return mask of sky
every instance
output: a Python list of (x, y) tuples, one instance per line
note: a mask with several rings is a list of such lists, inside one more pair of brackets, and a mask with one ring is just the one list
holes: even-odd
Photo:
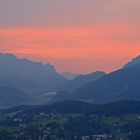
[(99, 70), (103, 70), (109, 72), (113, 71), (121, 67), (131, 59), (135, 57), (140, 54), (140, 0), (0, 0), (0, 52), (9, 53), (15, 54), (20, 57), (25, 57), (37, 61), (48, 62), (54, 65), (58, 72), (62, 72), (66, 71), (82, 73), (86, 73), (95, 71)]

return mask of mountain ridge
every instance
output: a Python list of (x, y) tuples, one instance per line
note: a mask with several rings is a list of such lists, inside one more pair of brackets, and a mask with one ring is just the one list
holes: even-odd
[(49, 64), (44, 64), (40, 62), (36, 62), (26, 59), (20, 59), (14, 55), (10, 54), (6, 54), (0, 53), (0, 68), (1, 66), (0, 75), (0, 85), (3, 86), (9, 86), (18, 88), (30, 94), (39, 93), (45, 90), (50, 90), (54, 87), (53, 86), (59, 85), (59, 84), (64, 82), (68, 80), (67, 79), (57, 73), (54, 67), (48, 63)]
[(106, 75), (100, 79), (96, 81), (86, 84), (75, 90), (74, 92), (70, 93), (65, 92), (61, 92), (55, 97), (53, 101), (66, 100), (71, 99), (78, 100), (95, 103), (100, 104), (108, 103), (117, 101), (122, 100), (140, 100), (140, 96), (139, 91), (140, 91), (140, 87), (138, 83), (140, 83), (140, 75), (139, 73), (140, 69), (140, 65), (134, 65), (134, 66), (127, 68), (118, 70)]
[(62, 84), (58, 87), (57, 86), (57, 91), (65, 91), (72, 92), (78, 88), (79, 88), (85, 84), (95, 81), (101, 78), (106, 75), (106, 73), (102, 71), (95, 71), (97, 72), (93, 72), (89, 74), (80, 75), (71, 80), (68, 81)]

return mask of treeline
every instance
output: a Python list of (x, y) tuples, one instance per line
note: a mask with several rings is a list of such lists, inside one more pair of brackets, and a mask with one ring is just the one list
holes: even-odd
[(45, 113), (74, 113), (91, 114), (103, 115), (110, 116), (118, 116), (126, 114), (133, 114), (140, 113), (140, 102), (138, 101), (121, 101), (113, 103), (103, 105), (99, 105), (87, 103), (79, 101), (76, 101), (71, 100), (67, 101), (63, 101), (59, 102), (44, 106), (21, 106), (9, 109), (3, 111), (3, 113), (8, 113), (17, 111), (21, 113), (20, 114), (24, 113), (27, 114), (36, 114), (44, 112)]

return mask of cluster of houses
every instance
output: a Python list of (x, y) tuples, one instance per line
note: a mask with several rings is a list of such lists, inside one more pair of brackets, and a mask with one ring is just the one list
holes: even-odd
[[(61, 120), (67, 117), (66, 116), (65, 114), (57, 113), (42, 113), (34, 115), (35, 120), (36, 119), (41, 118), (45, 118), (47, 120)], [(73, 140), (110, 140), (112, 139), (112, 135), (108, 134), (100, 134), (100, 135), (85, 136), (81, 136), (79, 137), (75, 136), (74, 135)], [(56, 135), (52, 134), (51, 133), (51, 128), (49, 127), (45, 127), (47, 128), (41, 128), (43, 132), (41, 136), (39, 136), (39, 140), (59, 140)], [(26, 118), (26, 116), (22, 117), (24, 116), (21, 117), (13, 118), (13, 121), (18, 123), (20, 127), (25, 128), (26, 128), (26, 124), (24, 118)], [(62, 140), (66, 140), (68, 139), (62, 138), (60, 139)], [(29, 139), (32, 140), (32, 138)]]

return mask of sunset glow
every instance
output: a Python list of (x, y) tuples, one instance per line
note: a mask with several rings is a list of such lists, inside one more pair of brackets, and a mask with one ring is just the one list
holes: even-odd
[[(64, 0), (61, 0), (57, 6), (52, 4), (54, 2), (47, 2), (41, 13), (34, 18), (35, 13), (31, 14), (31, 12), (29, 17), (26, 15), (22, 16), (22, 10), (19, 9), (20, 19), (17, 14), (14, 21), (10, 20), (10, 10), (7, 14), (7, 21), (5, 17), (5, 24), (0, 22), (0, 51), (3, 52), (16, 54), (17, 56), (29, 58), (37, 61), (48, 62), (54, 65), (58, 71), (64, 71), (79, 72), (83, 73), (90, 72), (98, 70), (103, 70), (109, 72), (118, 68), (119, 68), (129, 60), (134, 57), (140, 54), (140, 17), (138, 16), (140, 11), (138, 5), (140, 6), (139, 0), (116, 0), (113, 2), (103, 0), (97, 3), (96, 0), (87, 0), (86, 2), (82, 0), (80, 5), (71, 2), (70, 5), (73, 6), (74, 5), (73, 9), (68, 8), (65, 14), (61, 11), (59, 9), (63, 10), (67, 8), (65, 4)], [(43, 5), (46, 1), (42, 0), (39, 2)], [(14, 26), (7, 25), (9, 21)], [(53, 9), (48, 8), (48, 5), (52, 6)], [(0, 18), (2, 19), (2, 14), (0, 14)], [(26, 7), (28, 11), (30, 7)], [(38, 3), (35, 0), (34, 4)], [(54, 10), (51, 14), (51, 10)], [(10, 8), (13, 9), (12, 5)]]

